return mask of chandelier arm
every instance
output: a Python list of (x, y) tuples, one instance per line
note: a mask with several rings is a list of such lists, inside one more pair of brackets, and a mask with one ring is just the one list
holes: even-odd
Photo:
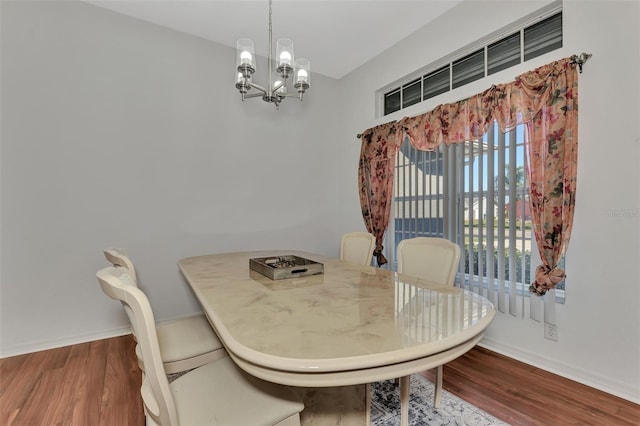
[(262, 97), (265, 95), (262, 93), (246, 93), (248, 94), (244, 94), (244, 98), (251, 98), (258, 97)]
[(278, 94), (278, 96), (282, 97), (299, 98), (300, 98), (300, 95), (297, 93), (287, 93), (283, 94)]
[(260, 96), (263, 94), (268, 94), (269, 92), (267, 89), (257, 84), (250, 82), (249, 81), (249, 86), (258, 90), (261, 92)]

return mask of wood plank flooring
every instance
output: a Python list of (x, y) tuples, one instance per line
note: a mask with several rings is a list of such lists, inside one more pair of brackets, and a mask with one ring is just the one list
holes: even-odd
[(145, 425), (139, 390), (141, 385), (141, 374), (135, 359), (135, 344), (131, 335), (120, 337), (102, 340), (8, 358), (0, 359), (0, 425), (23, 425), (27, 426), (46, 425), (102, 425), (106, 426), (121, 425)]
[[(37, 425), (68, 425), (141, 426), (145, 424), (139, 390), (141, 377), (135, 358), (133, 338), (129, 335), (8, 358), (0, 359), (0, 425), (32, 426)], [(493, 415), (512, 425), (640, 425), (640, 406), (627, 401), (481, 348), (477, 347), (444, 367), (444, 388)], [(432, 372), (424, 372), (426, 378), (433, 379)]]
[[(619, 425), (640, 426), (640, 405), (628, 401), (496, 353), (480, 347), (476, 347), (464, 355), (444, 366), (443, 387), (448, 391), (504, 421), (512, 425), (597, 425), (608, 426)], [(430, 371), (424, 374), (431, 380), (435, 379)]]

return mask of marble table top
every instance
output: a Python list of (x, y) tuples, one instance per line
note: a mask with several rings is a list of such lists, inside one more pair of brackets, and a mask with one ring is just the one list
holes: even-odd
[[(401, 275), (389, 270), (352, 264), (306, 252), (275, 250), (216, 254), (183, 259), (177, 264), (194, 291), (213, 327), (230, 354), (246, 363), (272, 369), (306, 374), (347, 371), (407, 362), (436, 355), (471, 341), (475, 344), (495, 315), (495, 309), (488, 300), (471, 292), (457, 288), (437, 286), (423, 280)], [(272, 280), (249, 268), (249, 258), (294, 254), (324, 264), (324, 274), (279, 280)]]

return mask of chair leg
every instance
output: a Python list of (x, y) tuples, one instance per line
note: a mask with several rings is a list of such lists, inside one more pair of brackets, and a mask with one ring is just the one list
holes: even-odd
[(367, 383), (365, 387), (365, 402), (366, 406), (365, 417), (365, 424), (370, 426), (371, 422), (371, 388), (370, 383)]
[(409, 422), (408, 418), (409, 406), (410, 376), (405, 376), (400, 378), (400, 392), (401, 414), (401, 426), (408, 426)]
[(434, 395), (434, 408), (440, 408), (441, 404), (442, 391), (443, 383), (443, 365), (441, 365), (436, 368), (436, 379)]

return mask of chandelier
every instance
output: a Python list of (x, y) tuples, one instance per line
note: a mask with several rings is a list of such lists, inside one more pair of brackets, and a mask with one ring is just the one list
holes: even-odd
[[(242, 38), (237, 40), (236, 64), (237, 70), (235, 87), (239, 90), (243, 101), (247, 98), (260, 97), (266, 102), (274, 103), (277, 109), (284, 98), (289, 97), (298, 97), (302, 102), (304, 93), (310, 86), (310, 60), (302, 58), (295, 59), (292, 40), (284, 38), (278, 39), (275, 62), (272, 56), (272, 1), (269, 0), (269, 42), (268, 65), (269, 69), (267, 86), (263, 87), (253, 82), (252, 77), (256, 69), (256, 60), (253, 41), (247, 38)], [(289, 93), (286, 88), (292, 76), (293, 87), (297, 93)], [(277, 73), (276, 80), (273, 79), (273, 70)], [(253, 88), (259, 92), (248, 93)]]

